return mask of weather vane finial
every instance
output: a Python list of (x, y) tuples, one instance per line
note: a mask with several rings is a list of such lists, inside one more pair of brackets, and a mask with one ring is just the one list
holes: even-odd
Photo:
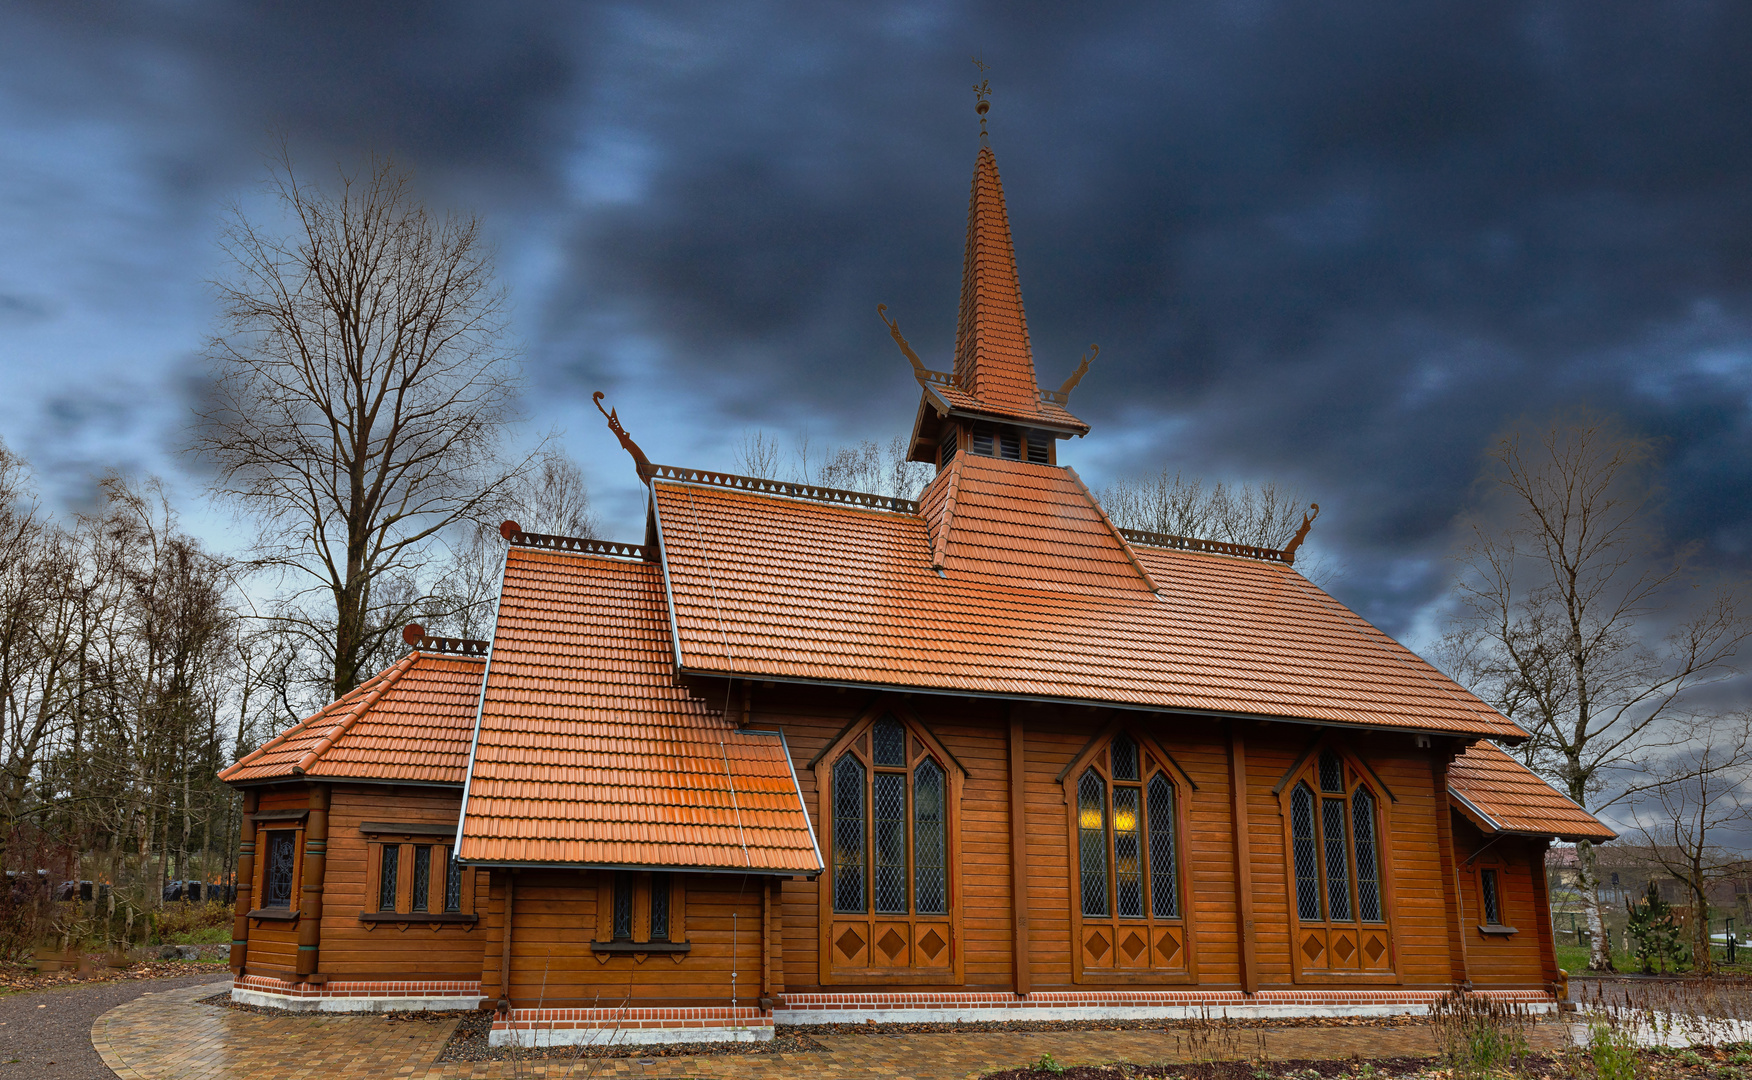
[(977, 70), (982, 76), (982, 82), (973, 86), (977, 98), (976, 111), (980, 118), (980, 136), (983, 144), (987, 140), (986, 116), (989, 111), (990, 105), (989, 99), (990, 95), (989, 79), (984, 77), (986, 72), (990, 70), (980, 57), (975, 56), (971, 58)]

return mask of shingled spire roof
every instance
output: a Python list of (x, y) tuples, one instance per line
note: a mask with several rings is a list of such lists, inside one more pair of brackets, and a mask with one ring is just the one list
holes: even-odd
[(918, 371), (927, 399), (937, 410), (1021, 422), (1079, 435), (1086, 434), (1089, 427), (1065, 408), (1066, 393), (1042, 393), (1037, 381), (1002, 184), (992, 150), (984, 145), (979, 150), (971, 188), (953, 377)]
[(960, 385), (989, 407), (1032, 416), (1038, 404), (1038, 389), (1002, 185), (992, 150), (981, 146), (971, 187), (954, 372)]

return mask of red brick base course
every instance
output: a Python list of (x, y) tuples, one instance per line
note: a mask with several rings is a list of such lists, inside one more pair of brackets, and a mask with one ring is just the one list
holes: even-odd
[(234, 978), (231, 996), (234, 1002), (299, 1011), (341, 1012), (368, 1012), (475, 1009), (482, 998), (479, 981), (331, 981), (323, 983), (294, 983), (270, 977), (245, 975)]

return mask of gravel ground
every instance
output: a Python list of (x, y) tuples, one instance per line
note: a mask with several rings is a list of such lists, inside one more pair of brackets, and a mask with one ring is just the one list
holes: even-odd
[(212, 973), (198, 975), (148, 980), (120, 980), (63, 986), (38, 991), (0, 996), (0, 1080), (115, 1080), (115, 1074), (105, 1066), (91, 1043), (91, 1028), (100, 1014), (144, 994), (215, 981)]

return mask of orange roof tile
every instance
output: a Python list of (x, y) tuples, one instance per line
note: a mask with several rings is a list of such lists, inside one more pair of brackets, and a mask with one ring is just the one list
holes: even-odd
[(1110, 527), (1072, 471), (1055, 467), (963, 455), (925, 491), (918, 514), (883, 512), (661, 480), (653, 484), (683, 669), (690, 671), (1064, 700), (1522, 738), (1526, 733), (1283, 564), (1126, 544)]
[(1617, 834), (1491, 742), (1480, 740), (1466, 749), (1448, 768), (1449, 791), (1463, 813), (1484, 831), (1553, 836), (1566, 840), (1613, 840)]
[(818, 873), (822, 865), (782, 736), (736, 729), (714, 706), (691, 695), (675, 678), (660, 566), (517, 546), (509, 549), (465, 808), (459, 857), (476, 863), (686, 867), (763, 872)]
[(227, 783), (246, 783), (303, 776), (314, 778), (347, 778), (462, 785), (483, 669), (482, 659), (415, 651), (314, 715), (296, 724), (219, 774)]

